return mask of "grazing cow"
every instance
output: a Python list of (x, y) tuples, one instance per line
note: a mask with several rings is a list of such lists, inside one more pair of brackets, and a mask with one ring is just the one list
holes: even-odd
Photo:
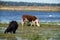
[(22, 27), (26, 21), (27, 22), (31, 23), (31, 27), (33, 25), (36, 26), (34, 25), (40, 26), (39, 23), (39, 22), (36, 16), (27, 15), (23, 15), (22, 18)]
[(5, 31), (4, 33), (8, 33), (8, 32), (12, 33), (16, 33), (16, 31), (18, 27), (18, 25), (16, 21), (11, 21), (8, 27)]

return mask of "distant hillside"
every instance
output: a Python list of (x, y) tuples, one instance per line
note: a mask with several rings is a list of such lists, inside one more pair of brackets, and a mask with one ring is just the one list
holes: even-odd
[(33, 3), (21, 2), (10, 2), (0, 1), (0, 5), (12, 6), (60, 6), (60, 2), (59, 4), (54, 4), (42, 3)]

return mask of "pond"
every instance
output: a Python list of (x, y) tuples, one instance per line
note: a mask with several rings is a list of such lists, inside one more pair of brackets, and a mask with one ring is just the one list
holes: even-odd
[[(46, 12), (34, 11), (12, 11), (4, 10), (0, 10), (0, 21), (2, 22), (10, 22), (11, 20), (15, 20), (19, 22), (21, 22), (22, 17), (21, 19), (22, 15), (27, 14), (37, 16), (37, 17), (40, 21), (41, 22), (60, 22), (60, 12)], [(7, 20), (8, 21), (6, 21), (6, 20)]]

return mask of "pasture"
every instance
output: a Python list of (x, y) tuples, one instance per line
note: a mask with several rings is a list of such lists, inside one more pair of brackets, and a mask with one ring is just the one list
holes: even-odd
[[(37, 26), (26, 26), (26, 25), (22, 27), (21, 25), (21, 23), (18, 23), (19, 25), (18, 29), (17, 29), (16, 34), (10, 34), (8, 33), (8, 34), (4, 34), (5, 29), (8, 27), (8, 24), (7, 23), (0, 23), (0, 40), (60, 40), (60, 25), (58, 25), (58, 23), (55, 23), (55, 22), (49, 22), (49, 23), (41, 23), (41, 27), (37, 27)], [(60, 24), (60, 23), (59, 24)]]

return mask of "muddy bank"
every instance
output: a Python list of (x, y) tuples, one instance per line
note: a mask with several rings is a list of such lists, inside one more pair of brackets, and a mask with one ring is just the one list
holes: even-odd
[(0, 10), (17, 10), (22, 11), (20, 10), (25, 11), (60, 11), (60, 6), (0, 6)]

